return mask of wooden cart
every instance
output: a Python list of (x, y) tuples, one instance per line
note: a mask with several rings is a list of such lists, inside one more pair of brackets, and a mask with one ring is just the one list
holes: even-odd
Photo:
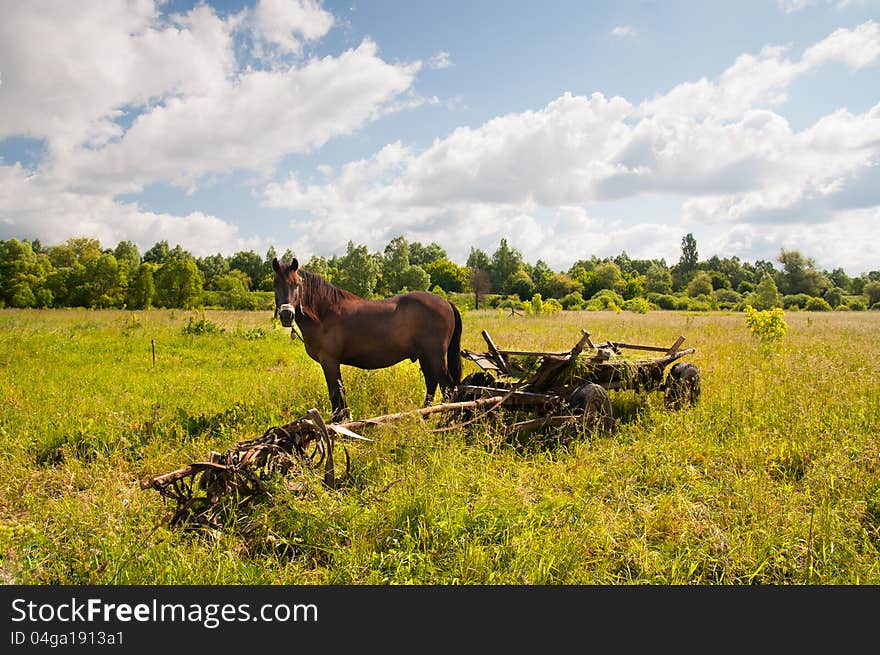
[[(694, 352), (695, 348), (680, 349), (685, 339), (682, 335), (671, 346), (665, 347), (610, 341), (594, 344), (588, 332), (582, 330), (580, 339), (571, 350), (564, 352), (542, 352), (507, 350), (497, 347), (486, 330), (481, 333), (488, 347), (485, 352), (462, 350), (462, 355), (476, 364), (481, 370), (466, 376), (457, 390), (455, 400), (460, 401), (503, 395), (505, 400), (499, 406), (542, 412), (544, 417), (513, 424), (512, 429), (534, 429), (579, 419), (591, 430), (613, 431), (614, 422), (609, 390), (632, 389), (640, 392), (663, 391), (668, 406), (673, 409), (696, 403), (700, 395), (700, 374), (695, 364), (677, 361)], [(663, 353), (657, 357), (639, 359), (623, 356), (624, 350)]]

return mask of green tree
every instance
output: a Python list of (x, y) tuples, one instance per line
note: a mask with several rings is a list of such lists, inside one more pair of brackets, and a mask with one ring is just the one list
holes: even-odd
[(430, 276), (421, 266), (415, 265), (407, 267), (401, 274), (399, 279), (401, 283), (400, 291), (405, 290), (411, 291), (420, 290), (428, 290), (431, 280)]
[(23, 308), (36, 306), (36, 298), (33, 288), (40, 282), (40, 278), (36, 273), (37, 269), (38, 257), (33, 251), (29, 242), (11, 239), (4, 241), (0, 241), (0, 303), (13, 307)]
[(783, 308), (782, 295), (778, 290), (772, 276), (768, 273), (764, 273), (754, 292), (747, 296), (746, 303), (757, 310), (769, 310), (775, 308)]
[(645, 288), (646, 292), (665, 294), (671, 293), (672, 289), (672, 275), (667, 267), (655, 262), (650, 265), (645, 274)]
[(119, 242), (113, 252), (114, 256), (121, 267), (125, 270), (126, 274), (132, 273), (140, 266), (142, 259), (137, 245), (130, 241), (125, 240)]
[(97, 239), (85, 237), (76, 237), (67, 240), (67, 244), (73, 249), (77, 261), (84, 265), (97, 259), (102, 253), (100, 243)]
[(409, 244), (403, 236), (397, 236), (392, 239), (385, 248), (381, 264), (381, 272), (382, 284), (389, 293), (397, 293), (406, 285), (403, 280), (403, 274), (410, 266), (410, 249)]
[(190, 258), (172, 257), (159, 267), (155, 275), (156, 299), (160, 306), (171, 308), (189, 308), (193, 307), (203, 289), (202, 276), (194, 260)]
[(531, 278), (525, 270), (520, 268), (507, 279), (504, 286), (506, 293), (515, 294), (523, 301), (530, 299), (536, 294), (536, 288)]
[(841, 289), (844, 294), (852, 293), (852, 280), (843, 269), (838, 267), (832, 270), (828, 277), (833, 286)]
[(338, 277), (335, 282), (339, 287), (347, 290), (362, 298), (369, 299), (373, 294), (377, 283), (379, 271), (379, 264), (365, 245), (355, 246), (350, 240), (347, 245), (346, 255), (340, 259)]
[(880, 281), (870, 281), (863, 286), (863, 294), (867, 299), (868, 307), (874, 307), (872, 306), (880, 301)]
[(698, 256), (697, 243), (692, 233), (688, 233), (682, 238), (681, 247), (681, 255), (679, 261), (679, 267), (687, 276), (696, 269), (698, 262)]
[(551, 273), (547, 276), (542, 278), (542, 283), (537, 285), (537, 291), (545, 298), (553, 298), (560, 299), (572, 293), (581, 293), (583, 290), (583, 285), (578, 281), (563, 273)]
[(113, 254), (104, 253), (97, 258), (86, 263), (84, 274), (81, 284), (84, 294), (85, 306), (101, 308), (120, 307), (124, 301), (124, 294), (127, 283), (125, 270), (121, 267)]
[(469, 255), (466, 262), (466, 267), (470, 269), (479, 269), (484, 271), (488, 271), (491, 265), (491, 261), (488, 255), (482, 250), (471, 247)]
[(246, 274), (249, 280), (248, 285), (248, 290), (253, 290), (263, 277), (264, 264), (262, 258), (253, 251), (239, 251), (229, 258), (229, 266), (230, 270), (238, 270)]
[(409, 263), (413, 265), (418, 265), (427, 271), (427, 266), (436, 261), (443, 259), (447, 259), (447, 253), (441, 246), (434, 242), (425, 246), (418, 242), (413, 242), (409, 244)]
[(506, 287), (506, 283), (523, 265), (522, 255), (519, 250), (509, 246), (506, 238), (502, 238), (498, 247), (492, 256), (489, 272), (493, 288), (504, 293), (508, 293), (511, 291)]
[(613, 262), (604, 262), (595, 266), (592, 272), (591, 277), (590, 288), (586, 291), (592, 296), (603, 289), (607, 289), (612, 290), (621, 295), (625, 289), (626, 284), (618, 265)]
[(538, 259), (534, 266), (530, 267), (526, 264), (525, 266), (538, 291), (546, 296), (545, 286), (551, 283), (551, 279), (555, 274), (543, 260)]
[[(331, 282), (335, 280), (338, 275), (338, 271), (335, 267), (331, 265), (327, 258), (321, 256), (313, 255), (308, 262), (303, 267), (303, 269), (316, 274)], [(284, 262), (288, 264), (291, 262)]]
[(207, 290), (217, 290), (217, 280), (230, 272), (229, 263), (226, 257), (219, 253), (216, 254), (205, 256), (196, 260), (197, 267), (202, 274), (204, 282), (204, 288)]
[(125, 299), (126, 306), (130, 309), (148, 309), (152, 307), (156, 292), (154, 280), (154, 272), (157, 266), (148, 262), (143, 262), (132, 275), (126, 292)]
[(469, 272), (467, 268), (459, 265), (446, 258), (442, 258), (433, 261), (425, 266), (425, 271), (429, 274), (432, 286), (437, 285), (447, 292), (461, 292), (467, 287)]
[(777, 274), (777, 286), (783, 294), (793, 294), (804, 293), (810, 296), (820, 297), (829, 284), (822, 273), (816, 269), (814, 260), (803, 256), (798, 250), (783, 250), (778, 257), (778, 261), (782, 264), (783, 270)]
[(247, 274), (237, 269), (232, 269), (227, 273), (216, 280), (217, 291), (219, 292), (220, 304), (224, 307), (230, 309), (245, 309), (248, 305), (247, 300), (249, 295), (248, 286), (250, 281)]
[(170, 252), (169, 244), (167, 240), (161, 240), (153, 245), (152, 247), (145, 252), (142, 259), (145, 262), (161, 265), (168, 259)]
[(712, 280), (709, 274), (705, 271), (698, 271), (693, 277), (687, 286), (686, 292), (689, 297), (696, 297), (702, 295), (710, 295), (713, 290)]

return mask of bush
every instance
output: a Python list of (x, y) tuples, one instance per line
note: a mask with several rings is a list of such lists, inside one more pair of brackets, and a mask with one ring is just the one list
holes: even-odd
[(851, 310), (856, 311), (865, 311), (867, 308), (866, 304), (860, 299), (851, 299), (846, 304)]
[(580, 292), (574, 291), (562, 297), (561, 302), (562, 307), (567, 310), (578, 310), (583, 308), (584, 304), (584, 299)]
[(224, 329), (207, 320), (203, 314), (197, 321), (193, 315), (189, 317), (187, 325), (183, 328), (182, 333), (186, 335), (198, 335), (222, 333)]
[(651, 304), (644, 298), (638, 297), (626, 301), (623, 305), (624, 310), (642, 314), (647, 313), (651, 308)]
[(816, 297), (811, 297), (807, 302), (805, 308), (808, 311), (831, 311), (831, 306), (825, 299)]
[(543, 302), (543, 313), (547, 314), (551, 314), (559, 312), (563, 310), (563, 307), (559, 300), (553, 298), (549, 298)]
[(652, 293), (648, 293), (647, 296), (648, 301), (659, 307), (660, 309), (667, 310), (673, 310), (677, 308), (675, 306), (677, 298), (669, 294)]
[(724, 303), (734, 306), (742, 300), (742, 295), (733, 290), (724, 288), (714, 291), (712, 295), (719, 304)]
[(704, 300), (694, 299), (688, 302), (687, 310), (692, 311), (703, 311), (707, 312), (712, 310), (712, 306)]
[(675, 297), (672, 309), (677, 310), (684, 311), (689, 309), (690, 301), (687, 297)]
[(794, 307), (804, 309), (810, 298), (808, 294), (801, 293), (797, 294), (792, 294), (783, 296), (783, 305), (784, 309), (788, 310)]
[(601, 305), (600, 309), (613, 309), (618, 312), (625, 302), (619, 294), (612, 290), (608, 289), (602, 289), (593, 295), (588, 304), (588, 309), (591, 304), (597, 304)]
[(788, 329), (788, 325), (784, 319), (784, 313), (782, 309), (777, 307), (769, 310), (757, 310), (749, 305), (745, 307), (746, 319), (746, 325), (750, 332), (765, 342), (775, 342), (783, 339)]
[(531, 298), (530, 304), (531, 306), (531, 312), (535, 315), (539, 315), (543, 313), (543, 305), (544, 305), (541, 294), (535, 293)]

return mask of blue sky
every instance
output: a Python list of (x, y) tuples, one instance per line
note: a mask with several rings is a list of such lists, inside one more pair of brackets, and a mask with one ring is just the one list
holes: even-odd
[(342, 254), (349, 240), (380, 250), (394, 236), (441, 244), (453, 259), (463, 264), (472, 245), (492, 252), (504, 237), (532, 263), (541, 258), (557, 271), (591, 255), (678, 259), (682, 235), (694, 233), (701, 257), (735, 255), (744, 260), (774, 259), (782, 248), (796, 248), (825, 268), (842, 267), (851, 274), (880, 269), (880, 24), (880, 0), (775, 0), (744, 2), (421, 2), (261, 0), (229, 2), (52, 2), (8, 3), (0, 29), (0, 238), (37, 238), (50, 245), (74, 236), (95, 236), (106, 248), (128, 238), (145, 250), (162, 238), (200, 255), (291, 248), (300, 256)]

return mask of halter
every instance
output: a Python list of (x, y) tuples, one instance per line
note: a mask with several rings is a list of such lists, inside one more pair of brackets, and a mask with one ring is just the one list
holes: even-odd
[(289, 311), (293, 312), (293, 317), (291, 321), (291, 339), (299, 337), (302, 341), (303, 337), (296, 323), (296, 310), (304, 314), (302, 303), (302, 290), (303, 282), (302, 277), (299, 277), (300, 282), (296, 284), (290, 298), (290, 302), (282, 304), (280, 307), (276, 306), (275, 313), (276, 317), (285, 311)]

